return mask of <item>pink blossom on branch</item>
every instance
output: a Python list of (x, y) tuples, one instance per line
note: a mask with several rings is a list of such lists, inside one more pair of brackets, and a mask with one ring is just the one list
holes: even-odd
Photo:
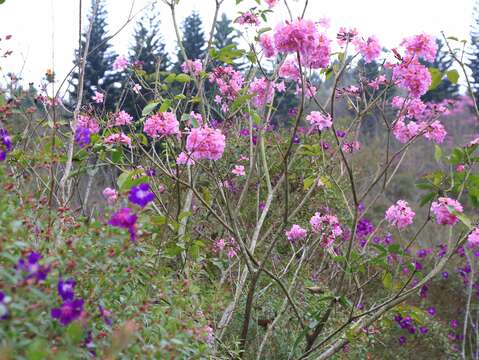
[(416, 213), (409, 207), (407, 202), (403, 200), (399, 200), (387, 210), (385, 214), (385, 219), (392, 225), (399, 229), (403, 229), (413, 223), (413, 219)]
[(269, 34), (262, 34), (259, 39), (260, 45), (263, 50), (264, 55), (268, 58), (274, 57), (276, 54), (276, 50), (274, 47), (273, 41)]
[(468, 236), (467, 240), (469, 247), (474, 248), (478, 247), (479, 245), (479, 227), (476, 227)]
[(291, 243), (295, 243), (296, 241), (305, 239), (307, 235), (307, 230), (303, 229), (300, 225), (295, 224), (293, 225), (292, 225), (291, 229), (286, 231), (285, 233), (287, 237), (287, 238)]
[(129, 63), (127, 59), (123, 56), (118, 56), (115, 60), (112, 66), (113, 66), (113, 69), (117, 71), (122, 71), (126, 69), (128, 67)]
[(450, 212), (449, 208), (453, 208), (456, 212), (461, 213), (463, 212), (463, 208), (461, 204), (457, 200), (445, 197), (439, 197), (438, 200), (432, 203), (431, 208), (432, 213), (436, 216), (436, 222), (441, 225), (453, 225), (458, 222), (458, 218)]
[(365, 63), (369, 63), (374, 61), (380, 56), (381, 52), (381, 47), (378, 40), (375, 36), (370, 36), (365, 40), (357, 38), (353, 40), (353, 44), (355, 45), (356, 49), (361, 55), (364, 59)]
[(422, 58), (427, 61), (432, 62), (434, 60), (437, 50), (436, 40), (433, 36), (425, 34), (421, 34), (410, 37), (404, 39), (401, 44), (406, 50), (409, 57), (413, 57)]
[(77, 127), (87, 128), (91, 133), (97, 133), (100, 131), (100, 127), (96, 119), (90, 116), (86, 115), (79, 115), (77, 121)]
[(313, 126), (317, 129), (321, 131), (325, 130), (331, 127), (332, 125), (332, 120), (330, 115), (329, 114), (325, 115), (322, 114), (318, 111), (312, 111), (307, 117), (306, 115), (306, 120)]
[(232, 171), (231, 171), (234, 175), (239, 176), (245, 176), (245, 167), (242, 165), (235, 165)]
[(185, 73), (190, 73), (194, 75), (199, 75), (203, 69), (201, 60), (197, 59), (193, 60), (186, 60), (181, 66), (182, 71)]
[(104, 99), (104, 94), (100, 92), (96, 91), (95, 90), (94, 96), (92, 98), (93, 101), (98, 104), (103, 103)]
[(133, 119), (133, 117), (129, 114), (126, 112), (122, 110), (115, 115), (114, 121), (114, 125), (117, 126), (130, 125)]
[(132, 141), (131, 143), (131, 139), (128, 136), (123, 133), (115, 133), (117, 134), (113, 134), (104, 139), (104, 143), (109, 145), (112, 144), (123, 144), (131, 147)]
[(145, 122), (143, 131), (152, 138), (156, 138), (160, 136), (169, 136), (179, 134), (179, 123), (174, 113), (170, 112), (161, 112), (149, 117)]
[(219, 129), (214, 129), (204, 126), (204, 127), (192, 129), (187, 138), (186, 143), (186, 148), (194, 160), (206, 159), (215, 161), (218, 160), (222, 157), (225, 147), (225, 137)]

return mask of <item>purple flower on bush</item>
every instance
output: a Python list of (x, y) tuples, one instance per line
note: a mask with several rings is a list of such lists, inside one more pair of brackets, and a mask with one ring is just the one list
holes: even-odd
[(38, 282), (45, 280), (50, 270), (50, 266), (40, 265), (39, 262), (42, 258), (41, 254), (35, 252), (31, 252), (26, 259), (21, 258), (17, 264), (17, 269), (25, 273), (25, 279), (27, 280), (33, 278)]
[(398, 340), (400, 345), (404, 345), (406, 343), (406, 339), (405, 336), (400, 336)]
[(91, 132), (88, 128), (80, 126), (76, 128), (75, 133), (75, 141), (78, 146), (82, 148), (85, 147), (90, 144), (91, 140), (90, 135), (91, 137)]
[(99, 305), (98, 307), (99, 309), (100, 315), (105, 323), (106, 324), (110, 326), (112, 325), (112, 322), (110, 316), (111, 316), (111, 312), (105, 309), (103, 306)]
[(446, 271), (442, 272), (442, 275), (443, 279), (448, 279), (449, 275), (450, 274)]
[(150, 191), (150, 187), (148, 183), (143, 183), (139, 185), (132, 187), (129, 193), (129, 200), (132, 204), (133, 203), (142, 207), (144, 207), (150, 202), (154, 200), (154, 196), (153, 192)]
[(8, 319), (9, 314), (6, 305), (6, 296), (4, 292), (0, 291), (0, 320), (4, 320)]
[(435, 316), (436, 314), (436, 308), (434, 307), (429, 307), (427, 310), (427, 311), (431, 316)]
[(68, 300), (63, 302), (58, 308), (52, 308), (51, 313), (52, 318), (56, 319), (64, 326), (68, 325), (73, 321), (79, 318), (83, 311), (83, 307), (84, 303), (83, 299), (74, 299)]
[(419, 328), (420, 332), (420, 333), (424, 334), (428, 333), (428, 328), (424, 326)]
[(57, 290), (59, 295), (64, 301), (69, 300), (73, 300), (74, 298), (74, 290), (76, 283), (77, 282), (73, 279), (72, 278), (65, 280), (61, 279), (59, 280), (57, 286)]
[(357, 226), (357, 234), (359, 237), (363, 237), (367, 236), (373, 232), (375, 228), (373, 224), (366, 218), (361, 218), (358, 223)]
[(108, 223), (108, 224), (112, 226), (121, 228), (128, 229), (130, 236), (131, 241), (135, 242), (136, 238), (136, 227), (137, 215), (133, 213), (130, 208), (122, 208), (113, 214)]
[(11, 151), (12, 149), (12, 143), (9, 134), (7, 130), (3, 128), (0, 128), (0, 161), (5, 161), (7, 153)]

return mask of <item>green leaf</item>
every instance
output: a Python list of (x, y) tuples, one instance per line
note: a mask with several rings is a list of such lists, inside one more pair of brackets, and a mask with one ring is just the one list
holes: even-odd
[(175, 73), (171, 73), (165, 78), (165, 82), (170, 83), (174, 82), (176, 78), (176, 74)]
[(42, 360), (47, 358), (49, 354), (47, 350), (49, 347), (47, 342), (43, 339), (38, 339), (29, 345), (26, 352), (26, 356), (27, 360)]
[(189, 75), (185, 74), (180, 74), (176, 76), (176, 81), (177, 81), (181, 83), (186, 83), (191, 81), (191, 77)]
[(0, 5), (4, 3), (5, 3), (6, 0), (0, 0)]
[(306, 190), (310, 189), (313, 185), (315, 181), (316, 177), (312, 176), (313, 177), (309, 177), (303, 180), (303, 186), (304, 190)]
[(469, 230), (473, 230), (473, 226), (472, 222), (465, 214), (457, 212), (453, 207), (449, 206), (447, 206), (450, 213), (457, 217)]
[(111, 154), (111, 159), (115, 164), (119, 163), (122, 160), (123, 154), (122, 148), (118, 149), (114, 148), (116, 149), (112, 149)]
[(436, 194), (435, 192), (431, 192), (431, 193), (424, 195), (426, 196), (421, 197), (420, 206), (421, 207), (425, 205), (431, 201), (431, 200), (435, 198)]
[(382, 279), (383, 285), (386, 289), (391, 290), (395, 289), (394, 288), (393, 285), (393, 281), (391, 273), (387, 272), (386, 272)]
[(447, 72), (446, 74), (449, 81), (454, 84), (457, 84), (459, 78), (459, 74), (457, 70), (453, 69), (448, 71)]
[(443, 75), (443, 74), (439, 69), (432, 67), (428, 68), (428, 69), (431, 75), (431, 80), (432, 78), (431, 84), (428, 90), (430, 91), (435, 89), (441, 82)]
[(74, 344), (78, 343), (82, 340), (83, 334), (82, 328), (78, 322), (73, 322), (67, 327), (66, 334), (67, 338), (70, 342)]
[(171, 104), (171, 100), (165, 100), (160, 107), (159, 112), (165, 112), (170, 108)]
[(157, 100), (156, 102), (152, 102), (148, 104), (143, 108), (142, 112), (142, 116), (146, 116), (150, 114), (156, 107), (159, 103)]

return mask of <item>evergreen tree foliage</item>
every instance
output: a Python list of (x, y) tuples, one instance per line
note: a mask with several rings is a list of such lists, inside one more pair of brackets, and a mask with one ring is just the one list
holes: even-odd
[(231, 20), (223, 13), (220, 19), (217, 23), (215, 27), (214, 42), (214, 47), (219, 50), (229, 45), (233, 44), (237, 45), (237, 41), (238, 35), (237, 31), (233, 28)]
[[(205, 49), (205, 36), (202, 27), (202, 22), (201, 18), (197, 12), (194, 11), (184, 20), (182, 28), (182, 43), (186, 53), (188, 59), (200, 59), (203, 57)], [(177, 57), (178, 59), (176, 66), (177, 71), (179, 69), (181, 64), (184, 62), (184, 58), (180, 49), (178, 49)]]
[[(84, 79), (83, 102), (90, 101), (96, 90), (101, 90), (105, 92), (112, 90), (115, 78), (107, 76), (112, 67), (115, 55), (111, 49), (111, 45), (108, 41), (107, 29), (107, 12), (105, 8), (105, 2), (102, 0), (92, 0), (91, 5), (91, 10), (89, 17), (93, 23), (90, 38), (89, 49), (86, 60)], [(78, 66), (72, 76), (70, 95), (72, 106), (77, 101), (78, 91), (79, 71), (78, 73)], [(81, 49), (76, 49), (74, 63), (78, 65), (79, 52), (82, 56), (86, 45), (87, 30), (82, 34)], [(111, 108), (113, 99), (109, 94), (107, 97), (111, 99), (106, 106)]]

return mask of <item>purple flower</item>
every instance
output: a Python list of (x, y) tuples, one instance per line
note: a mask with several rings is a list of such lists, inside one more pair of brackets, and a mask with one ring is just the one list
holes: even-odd
[(72, 300), (64, 301), (59, 308), (53, 308), (51, 311), (51, 316), (56, 319), (64, 326), (68, 325), (73, 321), (79, 318), (83, 310), (84, 301), (81, 299), (74, 299)]
[(152, 177), (156, 176), (156, 170), (152, 168), (148, 169), (145, 172), (146, 175), (150, 177)]
[(421, 334), (426, 334), (428, 332), (428, 328), (424, 326), (419, 328)]
[(239, 135), (243, 137), (248, 137), (250, 132), (249, 133), (249, 129), (245, 128), (244, 128), (240, 130)]
[(415, 270), (417, 271), (421, 271), (423, 268), (422, 263), (418, 261), (413, 261), (413, 265), (415, 266)]
[(458, 326), (458, 321), (454, 319), (450, 321), (450, 326), (453, 328), (457, 328)]
[(422, 298), (426, 298), (428, 294), (428, 287), (427, 285), (423, 285), (420, 290), (420, 297)]
[(6, 305), (6, 296), (1, 290), (0, 292), (0, 320), (4, 320), (8, 319), (9, 314)]
[(0, 128), (0, 161), (5, 161), (7, 153), (11, 151), (12, 149), (12, 143), (9, 135), (6, 129), (2, 128)]
[(142, 184), (132, 187), (129, 193), (129, 201), (143, 208), (150, 202), (154, 200), (154, 194), (150, 191), (150, 187), (148, 183), (142, 183)]
[(346, 133), (344, 131), (338, 130), (337, 129), (336, 134), (339, 138), (342, 138), (346, 136)]
[(288, 110), (288, 115), (291, 117), (295, 117), (297, 114), (297, 108), (293, 107)]
[(50, 270), (50, 266), (40, 265), (39, 262), (42, 258), (41, 254), (35, 252), (31, 252), (26, 260), (21, 258), (17, 264), (17, 269), (25, 273), (25, 280), (33, 278), (38, 282), (45, 280)]
[(296, 134), (295, 135), (293, 138), (293, 143), (295, 144), (299, 144), (301, 141), (300, 136)]
[(400, 336), (398, 340), (400, 345), (404, 345), (406, 343), (406, 339), (405, 336)]
[(449, 275), (450, 274), (446, 271), (442, 272), (442, 275), (443, 279), (448, 279)]
[(83, 148), (90, 144), (91, 140), (90, 136), (92, 132), (88, 128), (80, 126), (76, 128), (75, 133), (75, 141), (79, 147)]
[(431, 316), (435, 316), (436, 314), (436, 308), (434, 307), (429, 307), (427, 310), (427, 311)]
[(375, 228), (373, 224), (366, 218), (361, 218), (358, 223), (357, 226), (357, 233), (359, 237), (364, 237), (370, 234), (374, 231)]
[(64, 301), (69, 300), (73, 300), (74, 298), (74, 289), (76, 284), (75, 280), (71, 278), (64, 281), (64, 280), (60, 278), (57, 285), (57, 290), (59, 295)]
[(128, 229), (130, 236), (131, 241), (135, 242), (136, 238), (136, 227), (137, 215), (133, 213), (130, 208), (122, 208), (113, 214), (108, 223), (110, 225), (121, 228)]
[(111, 312), (105, 309), (103, 306), (99, 305), (98, 307), (99, 307), (100, 316), (101, 316), (105, 323), (106, 324), (110, 326), (112, 325), (112, 322), (110, 318), (111, 314)]

